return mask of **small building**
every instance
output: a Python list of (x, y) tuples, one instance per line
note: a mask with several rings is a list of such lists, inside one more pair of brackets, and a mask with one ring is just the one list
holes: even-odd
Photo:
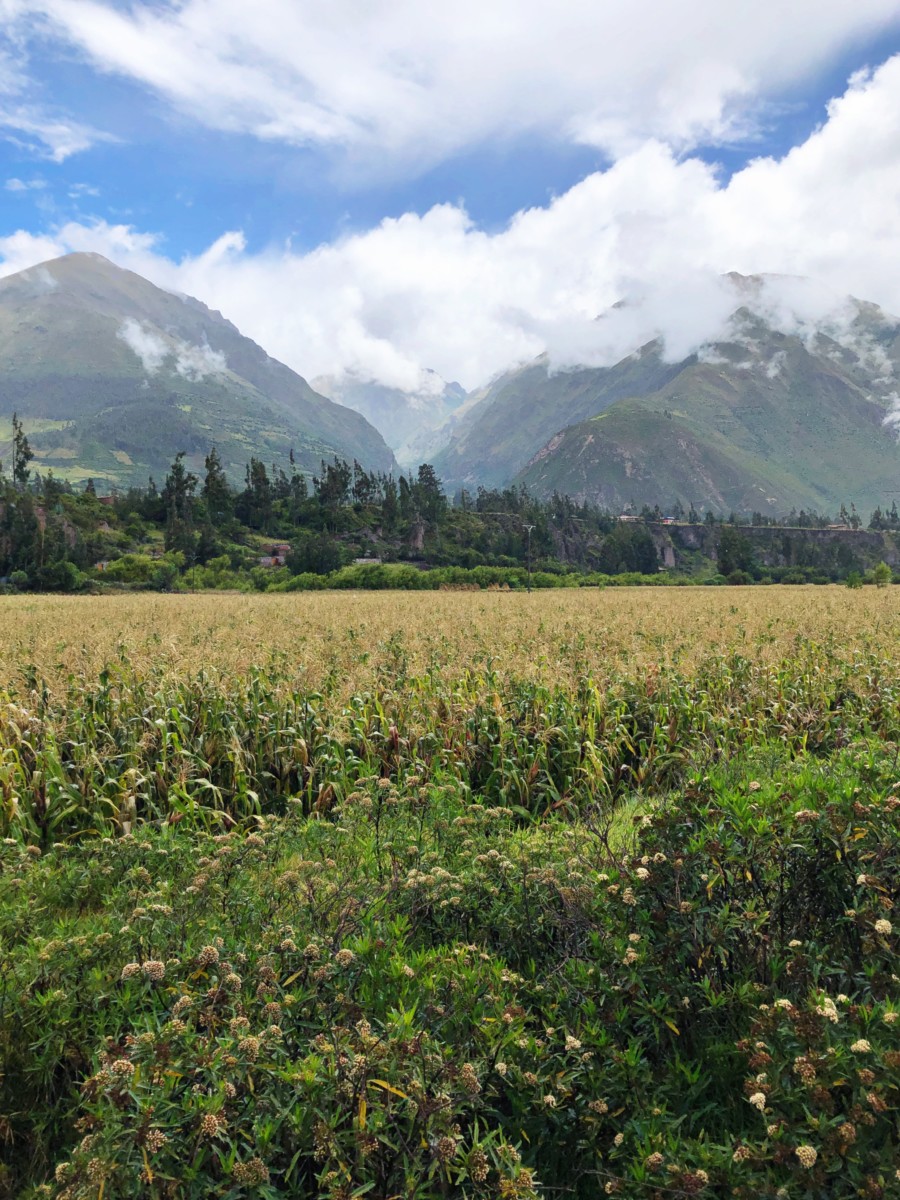
[(268, 547), (268, 553), (259, 558), (259, 565), (271, 567), (283, 566), (291, 550), (290, 543), (282, 542), (275, 543)]

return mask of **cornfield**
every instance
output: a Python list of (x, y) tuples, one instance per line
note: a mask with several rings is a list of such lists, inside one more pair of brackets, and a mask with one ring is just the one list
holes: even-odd
[(900, 900), (900, 591), (781, 587), (472, 593), (78, 597), (0, 600), (0, 1197), (100, 1200), (306, 1196), (321, 1200), (523, 1200), (713, 1196), (843, 1200), (900, 1196), (900, 1012), (894, 907)]
[(47, 845), (74, 836), (131, 831), (136, 822), (188, 817), (203, 822), (285, 811), (286, 801), (300, 802), (305, 813), (323, 812), (372, 774), (393, 777), (406, 770), (439, 782), (452, 777), (490, 803), (511, 804), (529, 814), (608, 803), (628, 791), (674, 787), (688, 770), (741, 747), (777, 739), (792, 752), (826, 753), (859, 736), (896, 740), (900, 718), (894, 669), (900, 622), (892, 591), (861, 594), (832, 588), (538, 595), (357, 596), (76, 599), (5, 602), (0, 610), (6, 692), (0, 710), (0, 833)]

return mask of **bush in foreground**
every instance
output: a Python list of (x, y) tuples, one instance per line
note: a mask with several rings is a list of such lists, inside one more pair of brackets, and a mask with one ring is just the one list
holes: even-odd
[(748, 764), (722, 766), (662, 803), (608, 811), (591, 803), (574, 820), (563, 811), (532, 823), (511, 808), (486, 806), (452, 778), (427, 784), (410, 773), (367, 778), (335, 808), (309, 819), (289, 814), (204, 834), (185, 821), (38, 853), (18, 842), (4, 845), (0, 859), (0, 934), (6, 952), (0, 982), (1, 1088), (9, 1195), (31, 1186), (62, 1197), (190, 1196), (463, 1197), (597, 1196), (876, 1197), (897, 1193), (900, 1051), (893, 907), (900, 887), (899, 800), (889, 785), (892, 759), (860, 747), (817, 765), (771, 762), (768, 782), (747, 784)]

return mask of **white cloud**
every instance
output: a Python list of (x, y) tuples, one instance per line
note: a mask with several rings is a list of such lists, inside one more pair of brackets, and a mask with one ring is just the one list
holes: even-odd
[(649, 137), (680, 147), (752, 134), (764, 99), (794, 85), (857, 42), (899, 21), (896, 0), (802, 0), (725, 4), (717, 0), (633, 0), (627, 5), (584, 0), (477, 0), (328, 0), (258, 0), (249, 8), (242, 0), (184, 0), (176, 5), (136, 1), (126, 7), (111, 0), (15, 0), (21, 18), (77, 48), (97, 69), (137, 80), (204, 125), (292, 143), (338, 146), (366, 169), (416, 170), (489, 138), (530, 134), (585, 143), (621, 156)]
[(148, 375), (154, 375), (162, 366), (165, 360), (171, 354), (171, 348), (162, 338), (133, 318), (127, 318), (117, 332), (117, 336), (127, 345), (140, 360), (144, 369)]
[(100, 189), (96, 186), (80, 182), (76, 182), (70, 186), (68, 193), (70, 199), (81, 199), (85, 197), (90, 197), (95, 198), (100, 197), (101, 193)]
[(7, 140), (14, 142), (30, 150), (39, 157), (60, 164), (73, 155), (88, 149), (100, 141), (113, 141), (110, 136), (88, 126), (67, 118), (53, 115), (34, 105), (0, 106), (0, 128)]
[(176, 372), (189, 380), (196, 381), (204, 378), (209, 375), (219, 375), (226, 372), (227, 366), (224, 354), (213, 350), (207, 345), (195, 346), (179, 342), (176, 352), (175, 367)]
[(17, 193), (24, 193), (29, 191), (45, 189), (47, 185), (45, 180), (38, 178), (25, 181), (14, 177), (7, 180), (4, 186), (6, 191)]
[(22, 229), (0, 239), (0, 273), (10, 274), (70, 252), (92, 252), (101, 253), (119, 264), (154, 278), (161, 272), (168, 279), (174, 266), (154, 252), (161, 241), (157, 234), (140, 232), (126, 225), (111, 225), (102, 221), (86, 224), (72, 221), (61, 226), (51, 233), (33, 234)]
[(411, 213), (303, 254), (281, 247), (250, 253), (240, 232), (226, 233), (199, 256), (172, 263), (153, 236), (123, 226), (68, 224), (49, 237), (21, 232), (0, 240), (0, 271), (11, 272), (69, 250), (95, 250), (173, 290), (196, 296), (222, 312), (274, 355), (309, 377), (350, 372), (413, 392), (420, 390), (423, 366), (475, 388), (496, 372), (549, 350), (556, 366), (613, 361), (656, 335), (664, 337), (669, 355), (676, 358), (721, 335), (736, 298), (721, 272), (777, 272), (816, 279), (815, 287), (788, 277), (756, 294), (748, 283), (740, 293), (781, 328), (806, 335), (823, 323), (844, 341), (852, 337), (847, 292), (900, 313), (900, 221), (900, 59), (898, 55), (872, 74), (855, 78), (845, 95), (832, 102), (824, 126), (780, 160), (761, 157), (724, 183), (714, 168), (696, 158), (680, 158), (659, 142), (649, 142), (579, 183), (547, 206), (519, 213), (499, 233), (481, 231), (456, 205), (439, 205), (420, 217)]
[(46, 267), (39, 265), (21, 273), (18, 282), (27, 284), (27, 290), (18, 294), (26, 294), (30, 291), (31, 295), (36, 296), (56, 291), (59, 286), (58, 282)]
[(30, 78), (25, 43), (25, 27), (22, 22), (28, 11), (27, 0), (0, 0), (0, 138), (19, 146), (35, 157), (59, 163), (101, 141), (115, 140), (107, 135), (45, 105), (33, 98), (37, 89)]
[(224, 374), (227, 370), (225, 355), (204, 344), (197, 346), (185, 342), (174, 336), (163, 337), (147, 325), (132, 318), (126, 318), (116, 333), (140, 360), (147, 375), (155, 375), (169, 358), (173, 359), (173, 367), (177, 374), (191, 381), (200, 380), (211, 374)]

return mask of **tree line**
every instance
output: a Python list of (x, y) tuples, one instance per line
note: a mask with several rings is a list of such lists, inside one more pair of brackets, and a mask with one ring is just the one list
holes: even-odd
[[(19, 418), (14, 415), (10, 471), (0, 470), (0, 580), (21, 587), (70, 591), (101, 566), (123, 581), (172, 587), (178, 577), (214, 564), (220, 578), (251, 574), (275, 548), (289, 576), (328, 576), (360, 560), (473, 570), (494, 566), (561, 575), (572, 571), (603, 576), (653, 576), (661, 567), (652, 527), (661, 522), (718, 526), (716, 560), (720, 576), (746, 583), (768, 577), (753, 541), (740, 531), (747, 525), (784, 528), (782, 556), (795, 573), (842, 579), (860, 566), (851, 548), (798, 541), (789, 529), (814, 529), (839, 524), (855, 530), (863, 524), (854, 507), (842, 507), (837, 523), (824, 514), (794, 510), (777, 519), (759, 513), (718, 515), (674, 502), (669, 512), (647, 506), (622, 516), (558, 493), (540, 501), (521, 487), (464, 489), (450, 499), (430, 463), (396, 476), (334, 457), (311, 475), (298, 469), (291, 453), (285, 468), (251, 456), (240, 484), (233, 484), (216, 447), (209, 449), (201, 472), (192, 471), (183, 452), (176, 455), (162, 480), (100, 496), (92, 480), (82, 489), (31, 468), (34, 457)], [(894, 503), (889, 510), (876, 509), (868, 525), (873, 530), (900, 530), (900, 518)], [(257, 586), (271, 586), (271, 575), (253, 575)]]

